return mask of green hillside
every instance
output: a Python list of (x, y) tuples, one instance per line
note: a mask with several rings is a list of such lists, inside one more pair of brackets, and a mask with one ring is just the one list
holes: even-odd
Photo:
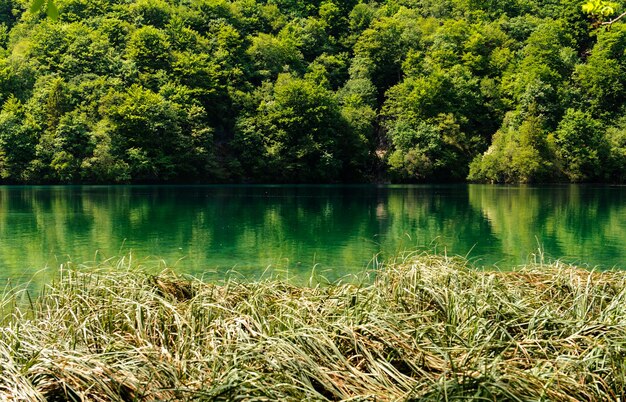
[(486, 181), (491, 182), (591, 181), (622, 182), (626, 180), (626, 26), (622, 20), (606, 26), (599, 23), (623, 12), (617, 4), (593, 17), (583, 11), (581, 0), (398, 0), (394, 1), (180, 0), (57, 0), (59, 19), (47, 18), (45, 12), (30, 12), (30, 0), (0, 0), (0, 183), (226, 182)]

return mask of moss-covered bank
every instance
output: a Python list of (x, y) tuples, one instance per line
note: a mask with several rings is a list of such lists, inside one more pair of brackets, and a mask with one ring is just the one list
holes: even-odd
[(166, 273), (154, 276), (134, 270), (125, 259), (86, 270), (63, 270), (58, 281), (30, 303), (23, 292), (6, 292), (2, 299), (4, 315), (0, 330), (0, 398), (6, 400), (51, 401), (260, 400), (570, 400), (616, 400), (626, 395), (626, 272), (591, 272), (560, 264), (528, 266), (511, 273), (476, 271), (465, 261), (425, 255), (388, 263), (368, 285), (347, 284), (301, 287), (276, 280), (242, 283), (209, 284)]

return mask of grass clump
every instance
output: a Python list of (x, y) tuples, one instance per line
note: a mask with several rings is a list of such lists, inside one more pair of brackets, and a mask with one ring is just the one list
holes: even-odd
[(59, 279), (33, 301), (24, 300), (24, 293), (7, 291), (1, 301), (4, 314), (0, 330), (0, 399), (32, 401), (77, 401), (362, 400), (534, 400), (599, 401), (623, 399), (626, 392), (626, 272), (591, 272), (558, 263), (550, 265), (531, 265), (511, 273), (476, 271), (464, 260), (426, 255), (388, 262), (367, 285), (343, 284), (299, 286), (272, 279), (250, 283), (230, 281), (215, 285), (165, 272), (155, 276), (132, 269), (125, 260), (88, 270), (62, 270)]

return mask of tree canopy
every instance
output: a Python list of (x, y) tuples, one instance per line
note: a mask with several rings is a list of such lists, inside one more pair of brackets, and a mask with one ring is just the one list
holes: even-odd
[(626, 28), (622, 4), (603, 0), (573, 1), (348, 0), (287, 1), (277, 0), (0, 0), (0, 183), (224, 182), (484, 181), (489, 182), (592, 181), (623, 182), (626, 177)]

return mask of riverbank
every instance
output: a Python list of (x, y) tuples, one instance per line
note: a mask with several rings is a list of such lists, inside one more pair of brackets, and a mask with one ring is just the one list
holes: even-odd
[(259, 400), (451, 400), (462, 397), (466, 400), (617, 400), (626, 394), (626, 272), (591, 272), (562, 264), (536, 265), (505, 273), (474, 270), (465, 260), (426, 255), (389, 262), (371, 282), (302, 287), (271, 279), (248, 284), (231, 281), (220, 284), (205, 283), (166, 272), (155, 276), (138, 271), (125, 259), (84, 270), (62, 269), (58, 280), (33, 301), (22, 291), (5, 291), (2, 301), (3, 320), (0, 329), (0, 398), (4, 400), (54, 401)]

